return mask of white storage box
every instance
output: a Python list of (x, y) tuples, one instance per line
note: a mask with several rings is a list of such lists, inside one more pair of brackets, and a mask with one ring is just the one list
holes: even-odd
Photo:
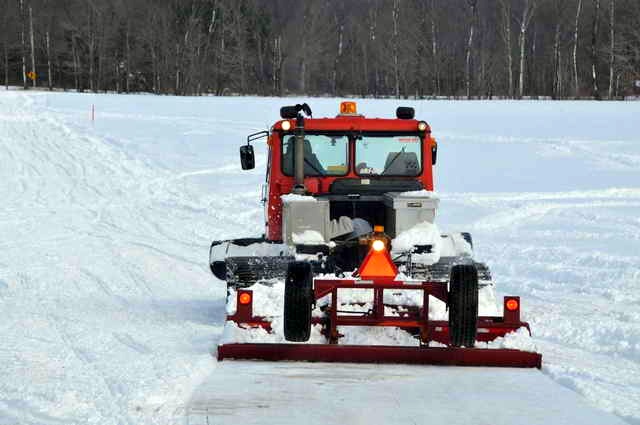
[(427, 221), (433, 223), (439, 203), (439, 199), (431, 193), (426, 191), (408, 192), (401, 193), (395, 192), (385, 193), (384, 200), (386, 221), (385, 226), (385, 233), (394, 238), (402, 232), (411, 228), (421, 222)]

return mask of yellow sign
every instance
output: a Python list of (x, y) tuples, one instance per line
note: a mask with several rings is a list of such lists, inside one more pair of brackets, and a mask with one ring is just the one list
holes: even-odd
[(26, 73), (27, 78), (28, 78), (33, 81), (36, 80), (37, 76), (37, 75), (34, 71), (30, 71)]

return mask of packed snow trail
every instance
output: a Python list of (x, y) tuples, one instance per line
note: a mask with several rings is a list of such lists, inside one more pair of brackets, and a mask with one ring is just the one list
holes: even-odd
[[(534, 340), (544, 355), (542, 372), (440, 368), (376, 367), (376, 379), (368, 378), (372, 366), (360, 365), (332, 369), (315, 365), (293, 364), (216, 363), (211, 356), (224, 326), (224, 286), (207, 271), (207, 250), (212, 239), (260, 235), (264, 224), (259, 198), (266, 160), (264, 144), (256, 144), (257, 170), (240, 172), (237, 150), (248, 133), (264, 129), (277, 118), (279, 107), (302, 99), (237, 98), (193, 98), (0, 92), (0, 315), (0, 424), (119, 424), (216, 423), (230, 420), (229, 410), (211, 411), (209, 401), (238, 405), (234, 395), (270, 399), (270, 394), (310, 386), (340, 396), (334, 404), (323, 396), (324, 404), (348, 414), (381, 391), (380, 382), (388, 382), (406, 397), (416, 397), (414, 387), (445, 394), (455, 382), (470, 388), (480, 384), (504, 395), (510, 393), (499, 385), (522, 378), (519, 400), (541, 401), (538, 391), (551, 391), (571, 409), (557, 419), (585, 414), (604, 423), (616, 423), (616, 418), (593, 408), (616, 414), (630, 424), (640, 424), (640, 251), (640, 143), (635, 126), (640, 103), (558, 102), (404, 102), (430, 123), (441, 148), (435, 184), (442, 199), (438, 222), (443, 231), (471, 230), (478, 255), (491, 266), (499, 294), (521, 294), (525, 319), (532, 323)], [(393, 116), (397, 101), (359, 101), (360, 111), (370, 116)], [(314, 116), (335, 116), (338, 99), (311, 99)], [(405, 419), (417, 408), (394, 394), (386, 406)], [(480, 403), (496, 406), (483, 393), (459, 393), (477, 398), (475, 414), (483, 415)], [(474, 409), (466, 410), (452, 408), (465, 419), (474, 418)], [(91, 104), (96, 104), (96, 123), (89, 122)], [(297, 374), (308, 370), (309, 376), (281, 378), (279, 374)], [(313, 406), (295, 398), (302, 411)], [(534, 415), (533, 403), (524, 414)], [(249, 411), (261, 411), (259, 402)]]
[(577, 394), (556, 384), (546, 376), (533, 370), (425, 366), (328, 364), (286, 362), (278, 364), (225, 361), (197, 391), (189, 406), (188, 425), (279, 424), (326, 423), (353, 424), (431, 424), (466, 425), (470, 423), (492, 425), (538, 425), (543, 424), (566, 425), (624, 425), (623, 421), (607, 413), (596, 410)]

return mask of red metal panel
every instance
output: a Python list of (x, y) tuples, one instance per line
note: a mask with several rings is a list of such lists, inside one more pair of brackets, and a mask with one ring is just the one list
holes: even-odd
[(534, 353), (508, 349), (438, 348), (383, 346), (329, 345), (317, 344), (226, 344), (218, 347), (218, 360), (234, 359), (278, 361), (284, 360), (322, 362), (427, 364), (436, 365), (496, 367), (541, 368), (541, 357), (540, 353)]
[[(265, 205), (267, 218), (266, 235), (268, 240), (282, 240), (282, 204), (280, 196), (291, 192), (294, 182), (294, 176), (286, 176), (282, 173), (281, 162), (282, 151), (281, 146), (280, 131), (274, 131), (268, 139), (270, 163), (270, 169), (268, 169), (268, 198)], [(368, 119), (360, 117), (349, 118), (341, 118), (305, 119), (305, 129), (311, 131), (315, 130), (376, 131), (416, 131), (418, 120), (383, 119)], [(421, 182), (426, 190), (433, 190), (433, 168), (431, 160), (431, 148), (434, 142), (431, 136), (431, 129), (428, 127), (425, 133), (422, 146), (423, 152), (423, 173), (419, 176), (402, 178), (408, 180), (417, 180)], [(335, 180), (343, 178), (361, 178), (354, 172), (354, 150), (350, 148), (349, 157), (350, 169), (346, 176), (325, 176), (317, 178), (318, 188), (318, 193), (328, 192), (330, 186)], [(275, 129), (280, 128), (281, 120), (276, 123)]]

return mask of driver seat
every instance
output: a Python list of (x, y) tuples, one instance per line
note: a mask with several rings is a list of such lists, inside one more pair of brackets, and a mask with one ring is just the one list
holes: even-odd
[(418, 175), (420, 170), (419, 161), (416, 153), (412, 152), (390, 152), (386, 158), (383, 175), (408, 176), (413, 176)]

